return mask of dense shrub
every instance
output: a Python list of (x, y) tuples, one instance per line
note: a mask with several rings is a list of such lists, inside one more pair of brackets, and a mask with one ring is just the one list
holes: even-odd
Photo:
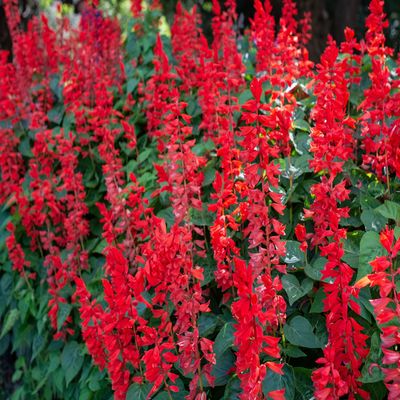
[[(400, 231), (400, 113), (399, 68), (385, 43), (383, 1), (371, 0), (365, 40), (358, 43), (352, 30), (345, 30), (346, 42), (339, 44), (330, 39), (318, 65), (310, 63), (306, 48), (310, 35), (310, 14), (298, 17), (294, 1), (285, 0), (279, 27), (274, 25), (269, 1), (255, 0), (256, 13), (248, 33), (239, 37), (236, 30), (235, 0), (226, 0), (224, 9), (214, 0), (213, 41), (210, 45), (203, 36), (196, 8), (188, 11), (178, 4), (170, 38), (157, 33), (161, 14), (156, 0), (142, 10), (142, 1), (132, 1), (132, 21), (122, 33), (117, 21), (106, 17), (92, 4), (87, 5), (76, 29), (60, 14), (53, 28), (44, 15), (31, 21), (26, 32), (21, 29), (16, 1), (4, 0), (13, 46), (13, 63), (4, 52), (0, 58), (0, 272), (0, 352), (3, 364), (12, 362), (12, 385), (2, 385), (0, 396), (15, 399), (212, 399), (400, 399), (399, 271)], [(10, 371), (1, 367), (2, 383)]]

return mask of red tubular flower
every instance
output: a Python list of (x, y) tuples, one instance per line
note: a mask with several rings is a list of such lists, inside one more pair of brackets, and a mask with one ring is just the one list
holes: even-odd
[(398, 347), (400, 344), (400, 334), (398, 325), (400, 321), (400, 294), (397, 289), (396, 284), (400, 271), (396, 264), (396, 259), (400, 251), (400, 238), (395, 242), (394, 235), (394, 231), (386, 227), (380, 234), (380, 242), (386, 251), (387, 255), (378, 257), (370, 263), (372, 267), (372, 274), (367, 276), (370, 286), (378, 286), (380, 297), (370, 301), (373, 306), (377, 321), (380, 326), (381, 332), (381, 344), (383, 355), (382, 363), (386, 366), (381, 369), (384, 374), (384, 382), (389, 392), (388, 399), (393, 400), (398, 399), (400, 395), (400, 353)]
[(372, 64), (372, 70), (370, 74), (371, 86), (364, 91), (365, 100), (358, 107), (364, 112), (360, 118), (363, 138), (362, 145), (365, 151), (363, 155), (363, 167), (370, 168), (377, 174), (378, 178), (389, 183), (390, 178), (390, 174), (396, 167), (396, 152), (392, 151), (390, 132), (397, 129), (394, 128), (396, 122), (390, 123), (390, 118), (395, 115), (399, 116), (398, 109), (398, 100), (391, 96), (392, 82), (389, 69), (386, 65), (386, 60), (388, 56), (392, 55), (393, 50), (385, 46), (385, 41), (384, 30), (388, 25), (383, 9), (384, 2), (380, 0), (372, 0), (369, 7), (370, 13), (366, 20), (366, 40), (367, 52)]
[[(238, 346), (236, 368), (243, 392), (241, 399), (258, 399), (262, 391), (261, 385), (268, 369), (281, 374), (282, 365), (274, 361), (261, 362), (261, 355), (264, 354), (273, 359), (280, 359), (280, 353), (278, 345), (280, 339), (274, 336), (279, 326), (284, 323), (286, 307), (285, 301), (278, 293), (282, 288), (279, 276), (272, 277), (273, 270), (284, 273), (286, 269), (280, 262), (280, 257), (285, 255), (285, 245), (281, 238), (284, 233), (284, 226), (273, 216), (274, 210), (280, 215), (283, 211), (282, 196), (274, 191), (278, 184), (279, 169), (274, 160), (280, 150), (275, 147), (273, 138), (278, 132), (276, 126), (280, 126), (273, 113), (269, 114), (270, 107), (260, 103), (262, 88), (260, 80), (254, 79), (250, 87), (254, 98), (243, 105), (242, 119), (246, 125), (240, 127), (242, 168), (248, 185), (243, 185), (242, 192), (246, 206), (246, 219), (241, 221), (248, 223), (242, 234), (249, 239), (250, 264), (234, 256), (233, 284), (237, 291), (238, 299), (232, 303), (232, 313), (237, 322), (235, 326), (235, 345)], [(283, 394), (273, 392), (271, 396), (277, 398)]]
[[(214, 257), (217, 263), (217, 269), (215, 273), (216, 282), (224, 293), (223, 298), (225, 302), (231, 297), (231, 291), (227, 290), (233, 286), (233, 260), (240, 252), (239, 247), (232, 238), (246, 219), (247, 208), (246, 204), (240, 201), (241, 193), (246, 187), (241, 166), (240, 153), (235, 137), (235, 125), (234, 112), (239, 110), (235, 94), (242, 83), (242, 77), (238, 81), (239, 72), (243, 67), (238, 64), (238, 70), (226, 64), (225, 57), (220, 58), (219, 53), (214, 53), (214, 60), (205, 64), (202, 76), (198, 78), (202, 85), (199, 90), (199, 102), (203, 111), (203, 118), (200, 127), (204, 129), (205, 138), (210, 137), (214, 142), (221, 165), (221, 173), (217, 172), (213, 185), (214, 193), (210, 197), (217, 202), (209, 206), (209, 210), (216, 213), (216, 219), (210, 229)], [(233, 60), (239, 60), (235, 55), (231, 42), (225, 43), (216, 42), (217, 35), (225, 36), (222, 29), (227, 29), (229, 35), (234, 35), (232, 28), (232, 20), (235, 16), (232, 10), (222, 13), (216, 1), (213, 6), (216, 15), (214, 19), (214, 49), (219, 46), (224, 46), (227, 52), (231, 48)]]
[[(215, 360), (206, 341), (199, 337), (197, 320), (200, 312), (208, 312), (208, 306), (203, 297), (201, 282), (204, 278), (202, 268), (194, 264), (194, 255), (205, 257), (203, 233), (190, 222), (190, 208), (202, 210), (201, 193), (201, 188), (203, 180), (201, 169), (206, 163), (205, 158), (198, 156), (191, 150), (196, 141), (187, 139), (192, 136), (192, 129), (190, 125), (190, 116), (185, 113), (186, 104), (180, 101), (173, 74), (168, 66), (168, 59), (163, 51), (160, 39), (158, 37), (157, 51), (163, 64), (163, 69), (166, 73), (165, 79), (169, 81), (168, 88), (164, 89), (166, 103), (163, 111), (164, 115), (159, 116), (160, 125), (154, 127), (158, 133), (158, 140), (161, 158), (164, 163), (155, 166), (159, 176), (159, 182), (165, 184), (160, 190), (156, 191), (153, 195), (165, 190), (171, 193), (170, 199), (175, 217), (175, 222), (169, 234), (164, 235), (162, 246), (168, 251), (168, 257), (163, 257), (161, 263), (157, 268), (162, 268), (160, 277), (161, 281), (156, 280), (156, 291), (159, 295), (155, 299), (164, 302), (167, 295), (175, 306), (176, 321), (173, 328), (178, 338), (177, 342), (179, 349), (179, 362), (185, 374), (192, 373), (193, 377), (190, 386), (189, 400), (203, 393), (203, 380), (204, 376), (212, 384), (211, 368)], [(195, 233), (201, 238), (193, 241)], [(149, 279), (154, 282), (154, 271)], [(159, 89), (155, 81), (154, 92)], [(164, 81), (160, 76), (160, 82)]]
[(133, 16), (134, 17), (136, 18), (140, 16), (142, 12), (142, 0), (131, 0), (131, 5), (130, 9)]
[[(19, 272), (21, 276), (26, 276), (26, 271), (24, 270), (30, 266), (30, 262), (26, 260), (24, 252), (21, 245), (16, 241), (15, 234), (15, 227), (12, 223), (8, 223), (6, 228), (8, 232), (10, 232), (9, 236), (6, 240), (6, 244), (11, 262), (13, 266), (13, 268)], [(33, 277), (33, 275), (30, 276)]]
[(339, 226), (341, 218), (348, 217), (348, 209), (339, 207), (339, 203), (349, 198), (349, 191), (344, 180), (335, 184), (334, 180), (342, 170), (343, 163), (353, 155), (353, 139), (351, 129), (353, 124), (346, 114), (346, 109), (349, 96), (348, 91), (349, 78), (346, 78), (348, 60), (338, 61), (338, 49), (331, 39), (318, 67), (318, 75), (315, 90), (317, 102), (312, 114), (315, 124), (311, 134), (312, 139), (310, 150), (315, 154), (310, 164), (315, 172), (323, 171), (326, 175), (322, 176), (322, 182), (314, 185), (311, 190), (315, 198), (310, 208), (314, 224), (314, 234), (310, 243), (319, 248), (321, 252), (328, 260), (322, 273), (323, 279), (330, 279), (331, 283), (324, 283), (326, 298), (323, 310), (327, 313), (326, 322), (328, 334), (328, 343), (324, 350), (324, 357), (316, 361), (323, 365), (313, 373), (312, 378), (315, 388), (315, 398), (320, 399), (337, 399), (346, 394), (353, 400), (357, 394), (363, 398), (369, 398), (368, 393), (360, 388), (361, 384), (358, 380), (362, 363), (368, 352), (366, 345), (367, 336), (362, 333), (362, 327), (349, 314), (349, 304), (356, 313), (360, 313), (360, 308), (350, 297), (359, 295), (357, 289), (351, 286), (353, 270), (341, 260), (344, 254), (342, 241), (346, 236), (346, 230)]
[(251, 22), (252, 34), (252, 38), (257, 49), (257, 62), (256, 67), (258, 72), (267, 71), (271, 76), (272, 72), (271, 68), (273, 53), (272, 49), (273, 49), (275, 38), (275, 21), (273, 16), (271, 15), (272, 7), (269, 0), (265, 0), (263, 5), (261, 0), (255, 0), (254, 4), (255, 10), (254, 18)]
[(206, 48), (208, 51), (206, 40), (200, 29), (201, 22), (201, 18), (195, 5), (190, 11), (185, 10), (180, 1), (178, 1), (173, 24), (171, 28), (171, 38), (173, 54), (178, 62), (176, 69), (178, 75), (182, 80), (182, 90), (189, 92), (194, 90), (203, 83), (197, 79), (200, 72), (200, 61), (204, 54)]
[(236, 11), (236, 0), (225, 0), (225, 10), (221, 10), (219, 3), (215, 0), (213, 0), (213, 8), (214, 16), (212, 20), (213, 40), (213, 44), (214, 60), (218, 62), (218, 67), (220, 68), (220, 72), (225, 73), (229, 82), (229, 86), (233, 88), (239, 88), (243, 81), (242, 75), (244, 71), (241, 54), (239, 53), (236, 42), (236, 34), (233, 25), (237, 18)]

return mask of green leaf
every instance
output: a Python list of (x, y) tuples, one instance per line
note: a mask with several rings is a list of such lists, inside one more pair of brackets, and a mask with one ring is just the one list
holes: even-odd
[(377, 199), (368, 192), (366, 193), (361, 194), (360, 199), (360, 204), (363, 210), (370, 209), (376, 209), (380, 204), (379, 200)]
[(201, 337), (206, 337), (212, 334), (215, 330), (218, 324), (218, 318), (215, 314), (209, 313), (202, 313), (199, 318), (198, 320), (199, 334)]
[(81, 346), (75, 341), (71, 341), (66, 344), (63, 350), (61, 357), (61, 362), (62, 368), (65, 373), (66, 385), (68, 386), (69, 384), (79, 372), (83, 364), (84, 357), (81, 353)]
[(44, 335), (42, 334), (36, 334), (33, 339), (32, 344), (32, 351), (31, 362), (36, 358), (39, 353), (43, 350), (46, 344), (46, 339)]
[(93, 253), (102, 254), (104, 250), (107, 245), (107, 241), (104, 239), (102, 239), (96, 246), (92, 251)]
[(322, 274), (321, 272), (324, 268), (326, 264), (327, 260), (325, 257), (318, 257), (317, 259), (310, 264), (308, 264), (304, 267), (304, 271), (307, 276), (312, 279), (316, 281), (321, 281), (322, 279)]
[(309, 134), (305, 132), (299, 132), (294, 135), (293, 136), (292, 141), (297, 152), (302, 155), (308, 153), (310, 145), (311, 139)]
[(299, 347), (289, 344), (288, 346), (283, 349), (284, 354), (292, 358), (298, 358), (305, 357), (306, 355)]
[(292, 265), (298, 264), (302, 267), (305, 263), (305, 259), (304, 254), (300, 249), (300, 243), (296, 241), (289, 240), (287, 241), (286, 242), (286, 254), (284, 258), (283, 259), (284, 263)]
[(387, 390), (383, 382), (375, 382), (377, 383), (372, 383), (364, 384), (363, 387), (370, 395), (371, 400), (382, 400), (387, 399)]
[(362, 213), (360, 217), (367, 231), (374, 231), (379, 233), (384, 227), (387, 223), (387, 218), (381, 215), (378, 211), (370, 209), (365, 209)]
[(285, 365), (283, 369), (283, 375), (278, 374), (268, 369), (267, 373), (263, 381), (262, 386), (263, 393), (268, 400), (268, 393), (276, 390), (285, 389), (285, 400), (294, 400), (295, 392), (295, 384), (293, 368), (289, 365)]
[(141, 152), (137, 158), (137, 162), (140, 163), (144, 162), (146, 160), (151, 156), (155, 149), (149, 148)]
[(295, 119), (293, 123), (293, 127), (299, 130), (307, 132), (310, 132), (310, 126), (307, 121), (299, 119)]
[(287, 274), (282, 277), (282, 285), (288, 296), (290, 306), (291, 304), (292, 306), (294, 302), (306, 295), (312, 290), (313, 286), (313, 281), (308, 278), (304, 279), (300, 285), (299, 280), (292, 274)]
[(323, 302), (326, 297), (326, 296), (322, 287), (320, 288), (319, 288), (314, 297), (314, 300), (310, 309), (310, 313), (322, 313), (323, 311), (324, 306)]
[(214, 182), (216, 173), (216, 171), (214, 163), (209, 163), (204, 170), (204, 177), (203, 186), (205, 186), (209, 185)]
[(139, 84), (140, 80), (136, 78), (132, 78), (128, 80), (127, 85), (127, 92), (128, 94), (133, 92)]
[(225, 385), (228, 381), (230, 377), (228, 373), (234, 365), (236, 359), (232, 351), (228, 349), (223, 354), (216, 358), (216, 363), (212, 370), (212, 374), (215, 378), (215, 385), (218, 386)]
[(360, 382), (365, 383), (373, 383), (378, 382), (383, 380), (384, 376), (383, 372), (379, 366), (381, 361), (382, 353), (381, 349), (381, 345), (378, 332), (374, 332), (371, 337), (370, 351), (361, 372), (363, 373), (360, 379), (359, 377)]
[(58, 104), (48, 112), (48, 119), (58, 125), (61, 123), (64, 113), (65, 112), (64, 105), (60, 104)]
[(18, 147), (19, 152), (24, 156), (27, 157), (33, 157), (33, 153), (32, 153), (30, 145), (30, 141), (28, 137), (25, 137), (20, 143)]
[(205, 155), (206, 153), (211, 151), (215, 149), (215, 143), (210, 139), (206, 140), (208, 141), (202, 141), (193, 146), (192, 150), (196, 155), (201, 156)]
[(216, 338), (215, 337), (214, 347), (214, 351), (217, 358), (221, 356), (227, 349), (233, 346), (234, 338), (234, 331), (233, 323), (226, 323), (219, 332)]
[(11, 309), (6, 315), (3, 326), (0, 336), (0, 339), (4, 337), (13, 327), (18, 319), (19, 319), (20, 313), (18, 309)]
[(207, 210), (207, 204), (203, 204), (203, 206), (202, 210), (194, 209), (195, 208), (190, 208), (190, 215), (191, 221), (194, 225), (201, 226), (212, 226), (214, 222), (215, 216), (215, 214)]
[(57, 321), (57, 329), (60, 330), (70, 313), (72, 309), (72, 305), (68, 303), (64, 303), (60, 302), (58, 306)]
[(155, 174), (154, 173), (146, 172), (144, 173), (139, 175), (138, 180), (139, 184), (147, 189), (147, 188), (151, 186), (151, 183), (156, 182), (157, 179)]
[(167, 227), (171, 227), (174, 223), (175, 222), (175, 218), (172, 207), (168, 207), (168, 208), (158, 211), (157, 216), (157, 217), (162, 218), (165, 220)]
[(349, 233), (347, 237), (344, 241), (344, 249), (345, 253), (342, 259), (350, 266), (355, 269), (359, 269), (359, 255), (360, 243), (362, 236), (365, 233), (361, 231), (354, 231)]
[(223, 399), (221, 400), (239, 400), (239, 396), (242, 392), (240, 385), (240, 380), (235, 376), (229, 380), (226, 386)]
[(384, 251), (381, 245), (379, 239), (379, 233), (372, 231), (367, 231), (363, 236), (360, 243), (360, 247), (359, 266), (356, 280), (357, 281), (372, 272), (372, 268), (369, 263), (375, 259), (376, 257), (384, 255)]
[(378, 212), (384, 217), (395, 221), (400, 221), (400, 204), (390, 201), (386, 200), (383, 205), (379, 206), (376, 210)]
[(310, 348), (322, 348), (325, 344), (314, 334), (312, 325), (307, 319), (301, 316), (294, 316), (284, 327), (284, 333), (286, 338), (291, 344), (303, 347)]
[(141, 385), (136, 383), (132, 383), (129, 388), (126, 396), (126, 400), (146, 400), (149, 393), (151, 389), (152, 385), (148, 384), (145, 384)]
[(240, 105), (242, 105), (246, 103), (249, 100), (253, 98), (253, 96), (250, 90), (248, 89), (246, 90), (244, 90), (240, 93), (238, 101)]
[(313, 397), (314, 389), (313, 383), (311, 379), (312, 370), (310, 369), (299, 367), (293, 368), (295, 377), (296, 400), (309, 400)]

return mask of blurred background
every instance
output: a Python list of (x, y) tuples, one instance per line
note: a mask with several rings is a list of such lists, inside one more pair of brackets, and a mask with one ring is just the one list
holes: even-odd
[[(360, 39), (364, 33), (364, 22), (368, 12), (369, 0), (297, 0), (299, 15), (308, 11), (312, 13), (312, 39), (309, 45), (310, 58), (316, 62), (325, 46), (328, 33), (332, 35), (338, 42), (342, 41), (344, 28), (348, 26), (355, 30)], [(396, 55), (400, 48), (400, 0), (385, 0), (385, 10), (390, 23), (386, 33), (388, 45), (394, 48)], [(51, 11), (56, 6), (56, 2), (52, 0), (19, 0), (20, 10), (24, 24), (40, 9)], [(130, 5), (129, 0), (100, 0), (100, 8), (106, 13), (122, 19), (128, 18)], [(202, 15), (205, 34), (210, 38), (211, 34), (210, 24), (212, 16), (212, 2), (204, 0), (182, 0), (186, 7), (190, 7), (196, 4)], [(254, 12), (252, 0), (237, 0), (238, 26), (242, 31), (248, 26)], [(11, 50), (11, 45), (2, 2), (5, 0), (0, 0), (0, 48)], [(82, 0), (62, 0), (63, 12), (78, 16)], [(178, 0), (161, 0), (166, 20), (170, 24), (172, 23), (174, 11)], [(271, 0), (274, 16), (278, 24), (283, 0)]]

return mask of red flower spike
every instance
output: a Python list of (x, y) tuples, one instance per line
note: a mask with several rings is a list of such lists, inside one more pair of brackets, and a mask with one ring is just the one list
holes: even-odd
[(398, 347), (400, 343), (400, 336), (398, 327), (400, 320), (400, 296), (394, 283), (396, 278), (399, 273), (394, 264), (393, 253), (398, 241), (394, 245), (394, 231), (387, 226), (380, 234), (380, 241), (388, 255), (379, 257), (370, 263), (373, 269), (372, 274), (368, 275), (371, 286), (379, 286), (380, 298), (370, 300), (375, 312), (376, 318), (381, 330), (381, 346), (383, 354), (383, 358), (382, 363), (388, 367), (381, 367), (384, 374), (384, 382), (388, 391), (388, 399), (393, 400), (397, 399), (400, 394), (400, 353)]

